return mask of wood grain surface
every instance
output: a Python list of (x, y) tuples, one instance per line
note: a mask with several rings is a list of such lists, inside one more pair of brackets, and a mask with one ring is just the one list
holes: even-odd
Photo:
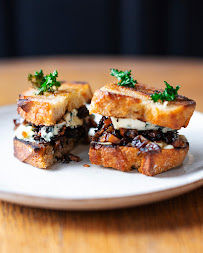
[[(189, 193), (172, 199), (149, 205), (119, 210), (86, 212), (56, 211), (23, 207), (0, 201), (0, 253), (19, 252), (76, 252), (101, 253), (112, 252), (150, 252), (162, 253), (191, 252), (203, 252), (203, 187)], [(109, 75), (109, 68), (131, 69), (135, 79), (152, 86), (164, 87), (164, 79), (173, 85), (181, 85), (180, 93), (197, 101), (197, 110), (203, 112), (203, 61), (192, 59), (133, 58), (127, 57), (123, 58), (107, 57), (52, 57), (44, 58), (5, 60), (0, 60), (0, 105), (15, 103), (20, 91), (27, 88), (28, 84), (26, 77), (28, 73), (42, 68), (46, 72), (58, 69), (60, 80), (72, 80), (89, 81), (93, 90), (115, 79)]]

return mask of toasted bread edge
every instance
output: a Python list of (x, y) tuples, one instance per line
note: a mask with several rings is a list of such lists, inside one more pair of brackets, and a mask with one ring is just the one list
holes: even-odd
[(108, 146), (101, 146), (96, 148), (90, 147), (89, 153), (89, 157), (92, 164), (99, 165), (116, 169), (122, 171), (130, 171), (132, 167), (136, 168), (139, 172), (148, 176), (153, 176), (161, 173), (162, 172), (178, 166), (182, 163), (186, 156), (189, 148), (189, 144), (187, 143), (186, 147), (177, 149), (164, 149), (159, 153), (140, 153), (138, 156), (139, 149), (132, 147), (114, 146), (116, 147)]
[(172, 129), (177, 130), (188, 125), (190, 119), (195, 109), (196, 104), (193, 100), (193, 102), (184, 103), (177, 106), (173, 106), (169, 108), (163, 108), (159, 105), (154, 103), (147, 104), (142, 102), (141, 98), (136, 98), (124, 95), (117, 94), (111, 93), (107, 91), (97, 90), (94, 94), (89, 110), (91, 114), (96, 113), (105, 116), (120, 118), (130, 118), (137, 119), (157, 125), (164, 127), (168, 127)]
[(69, 153), (74, 147), (76, 143), (73, 139), (69, 140), (68, 144), (64, 146), (61, 150), (54, 150), (53, 146), (49, 144), (43, 145), (45, 144), (37, 144), (28, 142), (15, 138), (13, 139), (14, 151), (14, 156), (22, 162), (28, 163), (29, 164), (35, 167), (46, 169), (50, 166), (55, 162), (56, 162), (56, 157), (61, 158), (65, 155)]

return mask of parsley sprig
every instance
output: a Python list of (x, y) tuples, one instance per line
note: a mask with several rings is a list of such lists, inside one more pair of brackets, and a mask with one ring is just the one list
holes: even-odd
[(165, 90), (161, 93), (162, 92), (152, 94), (151, 97), (154, 102), (158, 102), (156, 101), (161, 100), (163, 104), (163, 101), (171, 101), (175, 100), (178, 94), (178, 91), (180, 87), (181, 86), (177, 85), (176, 88), (174, 88), (169, 84), (165, 81), (164, 82), (166, 86)]
[(115, 76), (118, 80), (118, 85), (121, 86), (131, 87), (135, 87), (135, 84), (137, 84), (137, 80), (134, 80), (132, 75), (131, 74), (131, 70), (127, 71), (129, 70), (123, 71), (118, 71), (118, 69), (109, 69), (111, 70), (110, 74), (113, 76)]
[(30, 81), (31, 82), (33, 87), (39, 90), (37, 92), (36, 94), (38, 95), (42, 95), (45, 93), (43, 92), (48, 92), (52, 93), (57, 90), (61, 86), (61, 82), (57, 81), (56, 78), (58, 77), (58, 73), (57, 70), (56, 70), (48, 75), (44, 76), (44, 74), (42, 70), (41, 69), (38, 73), (37, 70), (34, 75), (30, 74), (28, 76), (28, 81)]

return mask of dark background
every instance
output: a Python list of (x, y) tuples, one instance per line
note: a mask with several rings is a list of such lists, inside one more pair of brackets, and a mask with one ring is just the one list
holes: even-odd
[(203, 57), (203, 1), (165, 0), (56, 0), (0, 0), (0, 57), (67, 54), (114, 54), (155, 55), (188, 56)]

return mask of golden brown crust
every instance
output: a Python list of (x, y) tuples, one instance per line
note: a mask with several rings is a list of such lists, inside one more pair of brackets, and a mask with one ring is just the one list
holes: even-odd
[(66, 111), (70, 111), (83, 105), (91, 99), (92, 95), (90, 87), (86, 82), (85, 84), (79, 83), (73, 84), (64, 83), (60, 88), (60, 89), (52, 94), (48, 93), (43, 95), (35, 95), (36, 91), (35, 89), (31, 88), (19, 95), (19, 99), (17, 103), (18, 108), (17, 109), (18, 113), (28, 122), (30, 122), (36, 125), (48, 125), (46, 126), (54, 125), (64, 115)]
[(147, 88), (143, 85), (136, 85), (135, 88), (130, 88), (119, 86), (114, 83), (105, 86), (95, 92), (90, 106), (90, 113), (97, 113), (106, 116), (121, 118), (129, 118), (138, 119), (144, 121), (149, 122), (153, 124), (178, 130), (182, 127), (186, 127), (195, 109), (196, 102), (180, 95), (177, 97), (177, 101), (168, 102), (167, 106), (164, 106), (164, 104), (158, 103), (154, 103), (151, 99), (150, 95), (154, 93), (156, 89)]
[(14, 144), (14, 156), (20, 160), (21, 161), (29, 164), (35, 167), (41, 168), (45, 169), (50, 166), (55, 162), (56, 162), (56, 158), (61, 158), (65, 155), (69, 153), (74, 147), (75, 146), (75, 142), (73, 139), (69, 140), (68, 144), (63, 145), (63, 148), (59, 148), (54, 150), (53, 146), (49, 144), (43, 145), (45, 144), (34, 144), (21, 140), (14, 138), (13, 142)]
[(85, 100), (86, 103), (89, 103), (91, 101), (92, 97), (93, 96), (92, 91), (89, 85), (90, 84), (86, 82), (72, 81), (70, 82), (68, 82), (63, 84), (64, 86), (66, 85), (70, 88), (72, 88), (80, 91), (81, 94)]
[(182, 163), (186, 156), (189, 148), (189, 144), (187, 143), (186, 147), (177, 149), (162, 149), (160, 153), (141, 153), (138, 155), (139, 150), (133, 147), (115, 146), (116, 147), (109, 146), (105, 146), (99, 145), (94, 147), (90, 147), (89, 153), (89, 157), (92, 164), (101, 165), (105, 167), (110, 167), (122, 171), (130, 171), (133, 166), (141, 173), (149, 176), (153, 176), (158, 174), (162, 172), (178, 166)]

